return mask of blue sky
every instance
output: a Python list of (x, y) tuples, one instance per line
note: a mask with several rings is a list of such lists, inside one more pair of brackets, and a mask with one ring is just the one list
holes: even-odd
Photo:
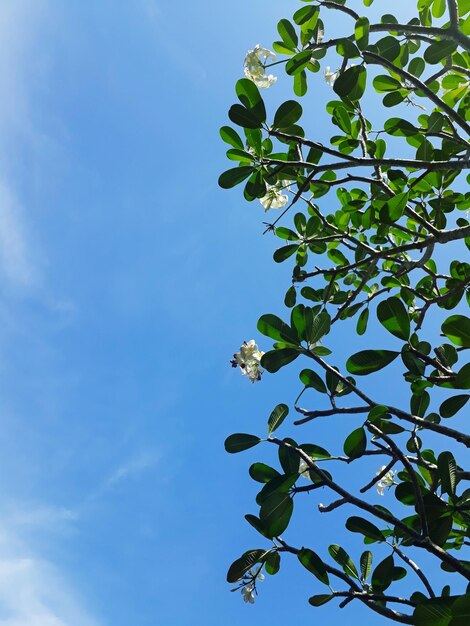
[[(274, 238), (262, 236), (263, 208), (243, 202), (238, 191), (222, 192), (215, 183), (226, 163), (217, 128), (224, 124), (246, 49), (273, 41), (277, 19), (291, 15), (298, 2), (240, 0), (236, 3), (135, 1), (9, 0), (0, 5), (0, 408), (2, 417), (0, 433), (0, 626), (138, 626), (240, 623), (272, 624), (273, 615), (296, 621), (318, 618), (305, 600), (319, 589), (309, 575), (286, 563), (283, 575), (266, 581), (256, 605), (248, 607), (225, 584), (226, 566), (245, 549), (263, 544), (241, 516), (254, 511), (254, 488), (246, 474), (250, 462), (269, 452), (229, 458), (223, 450), (223, 439), (233, 431), (263, 432), (266, 417), (277, 402), (294, 400), (296, 370), (252, 386), (228, 366), (228, 360), (243, 340), (253, 338), (260, 313), (281, 311), (282, 298), (289, 281), (289, 267), (273, 267)], [(325, 527), (309, 502), (304, 505), (312, 548), (319, 536), (337, 543), (344, 532), (341, 518)], [(315, 115), (332, 94), (319, 76), (311, 90), (318, 93), (309, 118), (315, 133)], [(280, 83), (266, 98), (273, 106), (288, 97), (290, 85)], [(380, 619), (359, 608), (349, 614), (363, 624), (376, 624)], [(326, 423), (317, 434), (326, 445), (338, 442)], [(319, 614), (335, 620), (346, 615), (330, 607)]]

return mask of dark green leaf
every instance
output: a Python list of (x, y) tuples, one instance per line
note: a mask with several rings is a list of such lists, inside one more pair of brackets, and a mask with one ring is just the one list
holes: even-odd
[(392, 334), (400, 339), (407, 341), (410, 334), (410, 320), (408, 312), (403, 303), (398, 297), (391, 297), (380, 302), (377, 308), (377, 316), (381, 324)]
[(300, 104), (293, 100), (289, 100), (280, 105), (276, 112), (274, 117), (273, 128), (278, 129), (283, 129), (288, 128), (297, 122), (300, 118), (302, 114), (302, 108)]
[(329, 546), (328, 550), (332, 558), (339, 564), (340, 564), (347, 575), (357, 579), (360, 579), (356, 568), (353, 562), (345, 550), (338, 545), (334, 544)]
[(238, 433), (230, 436), (225, 440), (225, 450), (230, 453), (237, 453), (248, 449), (257, 445), (261, 440), (260, 438), (249, 434), (244, 434)]
[(220, 175), (218, 182), (220, 187), (226, 189), (232, 188), (240, 183), (248, 177), (254, 171), (253, 167), (249, 166), (241, 166), (228, 170)]
[(291, 497), (286, 493), (273, 492), (262, 504), (260, 510), (260, 518), (265, 528), (267, 536), (272, 537), (281, 535), (287, 529), (293, 510), (293, 502)]
[(360, 427), (349, 434), (344, 443), (344, 451), (347, 456), (351, 458), (357, 458), (361, 457), (366, 449), (367, 445), (367, 437), (364, 428)]
[(274, 314), (265, 314), (260, 317), (258, 321), (257, 328), (262, 334), (271, 338), (277, 341), (286, 341), (296, 343), (298, 343), (298, 338), (295, 331), (287, 324)]
[(367, 72), (363, 66), (353, 66), (341, 73), (335, 81), (333, 88), (335, 92), (342, 98), (348, 99), (352, 101), (356, 101), (360, 99), (364, 93), (366, 86), (366, 82)]
[(324, 382), (317, 373), (309, 369), (303, 369), (300, 374), (299, 377), (301, 381), (306, 387), (310, 387), (316, 390), (321, 393), (328, 393)]
[(352, 532), (359, 533), (372, 540), (381, 542), (384, 541), (384, 537), (381, 531), (373, 524), (367, 520), (359, 517), (354, 517), (349, 518), (346, 523), (346, 528)]
[(370, 574), (372, 565), (372, 561), (373, 557), (372, 552), (366, 551), (361, 555), (360, 562), (360, 567), (363, 581), (367, 580)]
[(374, 570), (372, 576), (372, 587), (374, 591), (384, 592), (390, 585), (393, 582), (394, 570), (395, 565), (394, 564), (393, 556), (388, 556), (382, 561), (377, 566)]
[(273, 253), (273, 258), (276, 263), (280, 263), (284, 261), (294, 254), (298, 249), (298, 244), (289, 244), (278, 249)]
[(450, 495), (454, 495), (457, 481), (457, 465), (455, 459), (451, 453), (447, 451), (440, 453), (437, 462), (438, 469), (441, 482), (442, 491)]
[(384, 350), (365, 350), (352, 355), (348, 360), (346, 366), (349, 373), (359, 375), (366, 375), (380, 370), (392, 362), (399, 354), (399, 352)]
[(250, 466), (249, 471), (250, 476), (256, 481), (262, 483), (266, 483), (273, 479), (280, 476), (279, 472), (273, 468), (263, 463), (255, 463)]
[(280, 567), (280, 555), (277, 551), (273, 551), (267, 556), (265, 563), (265, 570), (267, 574), (271, 575), (275, 575), (279, 571)]
[(250, 110), (239, 104), (235, 104), (230, 107), (228, 115), (231, 121), (239, 126), (249, 129), (259, 129), (262, 125), (257, 116)]
[(246, 78), (242, 78), (236, 82), (236, 93), (242, 105), (252, 113), (257, 119), (261, 123), (266, 121), (266, 111), (264, 103), (258, 88), (254, 82)]
[(284, 348), (281, 349), (270, 351), (264, 354), (261, 360), (261, 364), (268, 372), (273, 373), (277, 372), (281, 368), (295, 360), (299, 355), (299, 351), (292, 348)]
[(455, 51), (457, 47), (457, 43), (451, 40), (446, 39), (442, 39), (442, 40), (435, 42), (428, 46), (424, 53), (424, 59), (427, 63), (432, 64), (437, 64), (442, 60), (449, 56)]
[(282, 423), (289, 412), (289, 407), (285, 404), (278, 404), (272, 412), (269, 418), (268, 423), (268, 435), (271, 435)]
[(439, 410), (441, 417), (445, 418), (449, 418), (453, 416), (466, 404), (470, 397), (470, 395), (466, 394), (462, 394), (449, 398), (442, 403)]
[(330, 594), (316, 594), (318, 595), (311, 596), (309, 599), (309, 603), (313, 606), (317, 607), (321, 606), (325, 604), (335, 597), (334, 595)]
[(369, 309), (365, 308), (361, 313), (358, 318), (356, 329), (356, 331), (358, 335), (362, 335), (366, 332), (369, 316)]
[(311, 550), (307, 548), (302, 548), (297, 555), (299, 560), (305, 568), (313, 574), (321, 582), (327, 585), (329, 584), (329, 578), (325, 566), (323, 562), (317, 554)]
[(250, 550), (244, 553), (240, 558), (233, 562), (228, 571), (227, 576), (227, 582), (234, 583), (241, 579), (246, 572), (255, 564), (258, 563), (267, 552), (266, 550), (258, 549)]
[(470, 320), (468, 317), (461, 315), (453, 315), (446, 320), (442, 325), (442, 332), (456, 345), (468, 348), (470, 348)]

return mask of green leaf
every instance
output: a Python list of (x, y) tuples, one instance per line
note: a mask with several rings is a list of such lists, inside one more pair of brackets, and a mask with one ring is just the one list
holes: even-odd
[(311, 606), (317, 607), (321, 606), (325, 604), (335, 597), (333, 594), (319, 594), (312, 596), (309, 598), (309, 602)]
[(299, 73), (305, 69), (308, 65), (311, 59), (312, 55), (312, 50), (305, 50), (293, 56), (287, 63), (285, 68), (288, 75), (295, 75)]
[(376, 372), (390, 364), (399, 354), (399, 352), (384, 350), (365, 350), (352, 355), (348, 360), (346, 366), (349, 373), (359, 375), (367, 375)]
[(365, 92), (367, 72), (363, 66), (354, 66), (341, 73), (335, 81), (333, 88), (335, 92), (343, 99), (348, 99), (352, 101), (356, 101), (360, 99)]
[(394, 78), (388, 75), (377, 75), (373, 80), (373, 85), (376, 91), (380, 93), (387, 92), (391, 92), (401, 88), (401, 83)]
[(298, 343), (298, 338), (295, 330), (274, 314), (264, 314), (258, 319), (257, 329), (264, 335), (278, 341), (285, 341), (293, 343)]
[(400, 339), (407, 341), (410, 335), (410, 320), (408, 312), (403, 303), (398, 297), (391, 297), (380, 302), (377, 307), (377, 316), (380, 323), (392, 334)]
[(349, 434), (344, 443), (344, 451), (347, 456), (351, 458), (357, 458), (361, 457), (366, 449), (367, 445), (367, 437), (364, 428), (360, 427)]
[(470, 320), (468, 317), (461, 315), (453, 315), (446, 320), (442, 325), (441, 329), (444, 334), (456, 345), (468, 348), (470, 347)]
[(360, 567), (363, 581), (366, 581), (369, 577), (371, 571), (373, 555), (371, 551), (365, 551), (360, 558)]
[(368, 46), (369, 38), (369, 20), (365, 17), (360, 17), (355, 24), (354, 36), (358, 46), (362, 51)]
[(305, 70), (301, 70), (300, 72), (294, 74), (294, 82), (293, 87), (295, 95), (299, 97), (303, 97), (307, 92), (308, 87), (307, 84), (307, 78)]
[(235, 148), (243, 150), (245, 149), (244, 143), (238, 134), (235, 130), (228, 126), (223, 126), (220, 130), (220, 135), (223, 141)]
[(236, 93), (242, 105), (252, 113), (257, 119), (261, 123), (266, 121), (266, 111), (264, 103), (258, 88), (254, 82), (246, 78), (242, 78), (236, 82)]
[(324, 564), (322, 560), (316, 553), (311, 550), (307, 548), (302, 548), (297, 555), (299, 560), (304, 567), (310, 572), (321, 582), (327, 585), (329, 584), (329, 578)]
[(470, 389), (470, 363), (466, 363), (458, 373), (455, 382), (455, 387), (459, 389)]
[(244, 128), (251, 129), (257, 129), (261, 128), (262, 124), (254, 113), (243, 106), (239, 104), (235, 104), (230, 107), (228, 114), (230, 120), (234, 123)]
[(281, 368), (295, 360), (300, 354), (298, 350), (291, 348), (284, 348), (281, 349), (270, 351), (264, 354), (261, 360), (261, 364), (268, 372), (273, 373), (277, 372)]
[(265, 563), (265, 570), (267, 574), (271, 575), (275, 575), (279, 571), (280, 567), (280, 559), (281, 561), (280, 555), (277, 551), (273, 551), (267, 556)]
[(285, 306), (290, 308), (296, 305), (297, 293), (295, 287), (292, 285), (287, 291), (285, 295), (284, 302)]
[(334, 544), (329, 546), (328, 550), (332, 558), (340, 565), (341, 565), (344, 571), (348, 576), (352, 576), (353, 578), (360, 579), (356, 568), (353, 562), (345, 550), (338, 545)]
[(455, 42), (450, 40), (442, 39), (442, 40), (435, 42), (428, 46), (424, 53), (424, 59), (427, 63), (432, 64), (436, 64), (447, 57), (451, 55), (456, 50), (457, 46)]
[(356, 331), (358, 335), (362, 335), (366, 332), (369, 316), (369, 308), (365, 308), (360, 314), (357, 322)]
[(260, 519), (254, 515), (250, 514), (246, 514), (244, 517), (247, 522), (259, 533), (263, 536), (268, 538), (265, 531), (264, 526)]
[(349, 531), (362, 534), (366, 537), (375, 541), (383, 542), (385, 539), (381, 531), (373, 524), (367, 520), (359, 517), (353, 516), (348, 519), (346, 523), (346, 527)]
[(273, 479), (280, 476), (279, 472), (273, 468), (263, 463), (255, 463), (250, 466), (249, 471), (250, 476), (256, 481), (262, 483), (266, 483)]
[(224, 189), (232, 188), (240, 183), (248, 177), (254, 170), (254, 168), (250, 166), (240, 166), (226, 171), (220, 175), (218, 182), (219, 186)]
[(250, 550), (244, 553), (240, 558), (233, 562), (228, 571), (227, 576), (227, 582), (234, 583), (241, 579), (246, 572), (255, 564), (258, 563), (267, 552), (266, 550), (258, 549)]
[(237, 453), (248, 449), (255, 446), (262, 441), (260, 438), (250, 434), (244, 434), (238, 433), (230, 436), (226, 439), (224, 443), (225, 449), (228, 453)]
[(326, 310), (322, 310), (320, 314), (313, 319), (312, 326), (311, 334), (308, 340), (311, 343), (315, 343), (319, 341), (326, 335), (329, 333), (331, 324), (331, 318), (329, 314)]
[(300, 118), (302, 114), (302, 108), (300, 104), (293, 100), (288, 100), (280, 105), (276, 112), (274, 117), (273, 128), (278, 129), (288, 128), (297, 122)]
[(268, 537), (275, 537), (281, 535), (287, 528), (291, 518), (293, 510), (293, 501), (288, 493), (273, 492), (262, 504), (260, 510), (260, 518)]
[(300, 374), (299, 377), (302, 383), (307, 387), (313, 388), (317, 391), (321, 393), (328, 393), (324, 382), (317, 373), (309, 369), (303, 369)]
[(291, 49), (295, 49), (298, 44), (298, 37), (294, 27), (290, 21), (286, 19), (281, 19), (277, 26), (277, 29), (280, 36), (285, 44)]
[(455, 601), (452, 606), (452, 619), (449, 626), (467, 626), (470, 622), (470, 593), (457, 597)]
[(390, 555), (382, 561), (377, 566), (374, 570), (372, 576), (372, 587), (374, 591), (384, 592), (390, 585), (393, 581), (394, 573), (394, 568), (395, 568), (393, 556)]
[(298, 244), (289, 244), (278, 249), (273, 253), (273, 258), (276, 263), (280, 263), (286, 260), (295, 253), (298, 249)]
[(457, 481), (457, 465), (455, 459), (451, 453), (447, 451), (440, 453), (437, 462), (438, 470), (441, 482), (442, 491), (450, 495), (450, 496), (454, 495)]
[(441, 404), (439, 411), (441, 417), (445, 418), (449, 418), (453, 416), (466, 404), (470, 397), (470, 395), (466, 394), (460, 394), (447, 399)]
[(405, 208), (408, 202), (409, 195), (407, 191), (404, 193), (400, 193), (396, 195), (387, 202), (387, 213), (389, 221), (393, 223), (399, 220), (402, 216)]
[(282, 423), (289, 412), (289, 407), (285, 404), (278, 404), (272, 412), (268, 420), (268, 435), (271, 435)]
[(413, 614), (413, 624), (416, 626), (449, 626), (452, 616), (452, 610), (451, 608), (455, 598), (449, 597), (440, 597), (425, 600), (416, 607)]

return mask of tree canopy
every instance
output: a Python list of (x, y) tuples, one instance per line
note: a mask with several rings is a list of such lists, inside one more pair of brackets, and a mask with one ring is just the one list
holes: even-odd
[[(339, 598), (342, 607), (356, 600), (391, 620), (419, 626), (463, 626), (470, 619), (470, 562), (466, 556), (470, 542), (470, 473), (455, 460), (470, 447), (462, 416), (470, 396), (470, 318), (465, 315), (470, 298), (470, 265), (465, 260), (470, 243), (468, 173), (470, 162), (470, 0), (418, 0), (415, 17), (403, 24), (392, 13), (370, 20), (373, 1), (304, 0), (291, 19), (280, 19), (273, 49), (257, 46), (245, 56), (245, 76), (236, 83), (237, 102), (229, 109), (230, 126), (221, 127), (221, 138), (230, 146), (226, 155), (235, 165), (220, 176), (219, 185), (228, 189), (242, 184), (245, 201), (259, 203), (269, 212), (265, 230), (281, 240), (273, 256), (275, 263), (292, 263), (292, 283), (284, 293), (285, 315), (262, 314), (257, 329), (274, 343), (264, 354), (253, 340), (244, 343), (231, 363), (255, 383), (291, 364), (300, 362), (299, 387), (288, 402), (275, 405), (261, 434), (233, 434), (224, 442), (230, 454), (262, 444), (278, 449), (278, 467), (259, 462), (250, 465), (250, 477), (262, 486), (256, 498), (259, 514), (244, 516), (261, 537), (260, 548), (247, 551), (231, 565), (226, 578), (252, 603), (261, 574), (278, 574), (282, 557), (292, 556), (315, 577), (318, 592), (308, 600), (315, 607)], [(331, 496), (330, 504), (317, 506), (325, 515), (355, 509), (345, 522), (347, 532), (361, 535), (366, 548), (356, 563), (342, 545), (325, 546), (306, 531), (303, 546), (289, 543), (289, 526), (297, 499), (318, 490)], [(303, 126), (304, 110), (320, 73), (333, 90), (322, 124), (331, 128), (330, 142), (308, 137)], [(351, 426), (336, 450), (328, 451), (316, 440), (298, 444), (307, 426), (319, 418), (333, 420), (349, 414)], [(356, 331), (365, 346), (338, 365), (338, 355), (328, 346), (330, 335)], [(282, 69), (296, 96), (269, 112), (260, 90), (275, 90)], [(377, 468), (360, 486), (335, 477), (339, 466), (369, 462), (372, 456)], [(377, 373), (390, 385), (406, 383), (409, 404), (395, 406), (377, 383), (372, 393), (368, 377)], [(304, 407), (302, 397), (306, 390), (314, 391), (322, 408)], [(335, 14), (343, 14), (344, 33), (335, 33)], [(435, 564), (422, 570), (418, 560), (425, 552)], [(387, 549), (387, 556), (376, 564), (375, 551), (379, 544)], [(384, 507), (376, 501), (385, 493), (395, 496)], [(442, 590), (436, 586), (443, 576), (449, 578)], [(289, 403), (297, 418), (289, 424)], [(399, 583), (407, 575), (407, 586)]]

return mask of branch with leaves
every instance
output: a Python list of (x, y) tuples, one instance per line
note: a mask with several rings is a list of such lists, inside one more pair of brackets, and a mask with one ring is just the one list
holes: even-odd
[[(470, 198), (464, 182), (470, 182), (470, 6), (468, 0), (418, 0), (416, 16), (405, 25), (389, 14), (371, 21), (345, 0), (319, 0), (303, 3), (291, 19), (281, 19), (273, 51), (257, 46), (246, 54), (243, 78), (236, 83), (237, 102), (228, 111), (232, 125), (221, 128), (221, 137), (229, 146), (227, 157), (236, 165), (219, 176), (220, 186), (227, 189), (244, 184), (243, 197), (268, 211), (281, 210), (277, 217), (264, 225), (282, 242), (272, 255), (276, 263), (293, 262), (292, 279), (283, 299), (289, 315), (263, 314), (258, 321), (258, 331), (273, 341), (273, 347), (264, 354), (254, 340), (244, 343), (231, 362), (253, 383), (301, 360), (300, 389), (292, 403), (299, 416), (290, 426), (305, 430), (315, 419), (329, 420), (339, 435), (345, 427), (343, 450), (326, 450), (316, 429), (314, 441), (302, 444), (273, 434), (288, 425), (289, 405), (279, 403), (268, 416), (267, 436), (239, 433), (228, 437), (224, 445), (229, 453), (242, 452), (265, 442), (278, 448), (278, 468), (257, 461), (250, 466), (250, 477), (261, 486), (255, 500), (260, 513), (244, 517), (269, 545), (245, 553), (231, 565), (227, 577), (248, 603), (254, 601), (260, 574), (277, 575), (282, 559), (292, 555), (326, 589), (310, 598), (311, 606), (320, 606), (338, 598), (342, 609), (355, 600), (392, 621), (419, 626), (452, 626), (462, 623), (470, 610), (470, 597), (456, 581), (469, 582), (470, 490), (466, 486), (470, 473), (453, 457), (470, 447), (470, 435), (464, 432), (461, 419), (470, 396), (470, 320), (464, 307), (470, 303), (470, 265), (466, 260), (470, 246)], [(313, 497), (321, 490), (332, 498), (317, 509), (326, 516), (340, 516), (352, 508), (362, 515), (350, 515), (344, 522), (353, 546), (358, 536), (371, 547), (360, 554), (358, 567), (346, 549), (335, 543), (327, 547), (317, 538), (304, 538), (313, 548), (293, 548), (286, 540), (296, 498)], [(325, 108), (332, 131), (330, 139), (308, 137), (302, 122), (304, 109), (298, 100), (286, 100), (270, 116), (259, 89), (273, 87), (278, 77), (268, 73), (283, 66), (298, 99), (307, 96), (309, 81), (321, 70), (334, 95)], [(358, 335), (373, 346), (348, 355), (340, 368), (333, 364), (343, 357), (327, 347), (329, 336), (341, 330)], [(387, 375), (388, 384), (403, 390), (392, 403), (380, 386), (372, 395), (356, 379)], [(345, 464), (364, 469), (360, 486), (336, 470)], [(394, 590), (409, 573), (420, 581), (424, 591)], [(345, 33), (334, 31), (336, 10), (347, 15)], [(299, 405), (305, 391), (317, 394), (314, 409)], [(372, 568), (376, 545), (388, 548), (388, 555)], [(436, 566), (419, 567), (419, 553), (430, 555)], [(374, 495), (394, 497), (388, 508), (376, 504)], [(438, 593), (439, 582), (449, 576), (448, 584)], [(345, 395), (356, 399), (344, 405)], [(367, 9), (374, 0), (362, 0)]]

